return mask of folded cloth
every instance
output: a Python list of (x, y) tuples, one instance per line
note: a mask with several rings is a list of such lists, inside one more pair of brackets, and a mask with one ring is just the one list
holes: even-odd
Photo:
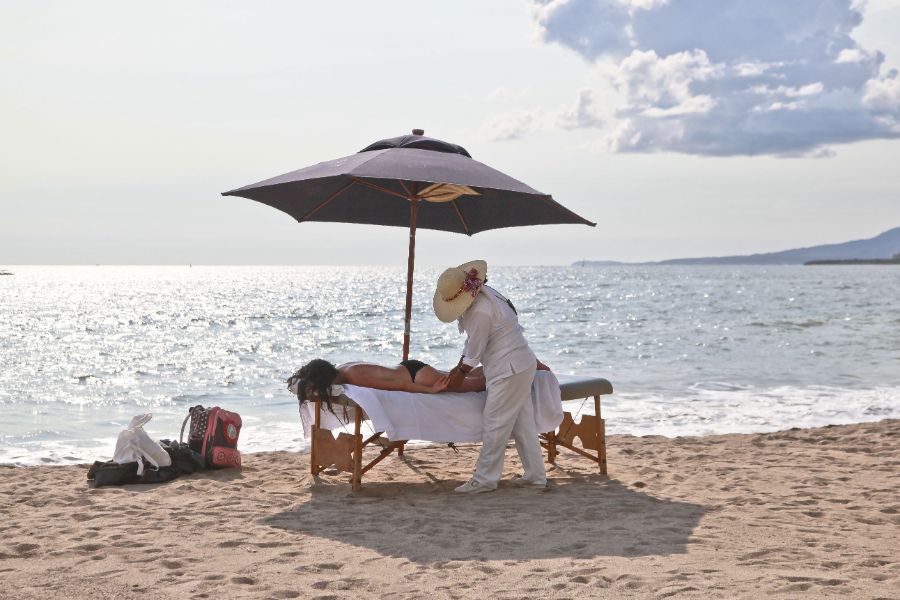
[[(379, 390), (345, 384), (343, 393), (363, 409), (374, 431), (383, 431), (390, 440), (423, 440), (435, 442), (481, 442), (482, 418), (487, 392), (450, 393), (427, 394)], [(541, 432), (554, 431), (562, 421), (563, 413), (559, 384), (555, 375), (549, 371), (537, 371), (532, 386), (532, 399), (537, 430)], [(343, 429), (354, 417), (353, 408), (348, 409), (346, 419), (343, 407), (335, 407), (335, 415), (323, 409), (321, 416), (321, 427), (331, 429)], [(305, 437), (309, 438), (314, 417), (314, 404), (305, 402), (300, 409)]]

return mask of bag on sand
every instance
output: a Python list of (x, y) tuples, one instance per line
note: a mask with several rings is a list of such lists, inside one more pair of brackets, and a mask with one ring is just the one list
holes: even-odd
[(241, 463), (240, 453), (237, 449), (238, 438), (242, 422), (239, 414), (216, 407), (208, 408), (199, 405), (191, 408), (182, 425), (179, 441), (183, 441), (185, 427), (190, 419), (190, 427), (188, 439), (188, 445), (203, 457), (208, 468), (240, 467)]
[(118, 463), (114, 461), (95, 461), (88, 471), (87, 479), (94, 482), (95, 488), (109, 485), (150, 484), (160, 483), (174, 479), (179, 475), (179, 471), (174, 467), (161, 467), (157, 469), (149, 466), (143, 470), (141, 475), (137, 475), (138, 462)]
[(190, 448), (188, 444), (166, 439), (161, 439), (160, 443), (169, 454), (171, 458), (173, 467), (177, 469), (180, 474), (191, 474), (205, 469), (205, 460), (199, 453)]
[(152, 440), (142, 426), (151, 420), (152, 414), (134, 416), (129, 424), (118, 436), (113, 458), (114, 463), (122, 464), (136, 462), (137, 466), (136, 475), (141, 476), (144, 471), (145, 461), (157, 469), (171, 466), (171, 459), (169, 455), (158, 442)]

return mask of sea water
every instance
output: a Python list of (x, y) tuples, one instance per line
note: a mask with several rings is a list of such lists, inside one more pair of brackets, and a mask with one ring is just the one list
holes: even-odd
[[(240, 438), (241, 451), (306, 450), (295, 399), (285, 388), (285, 379), (307, 360), (320, 356), (336, 363), (357, 360), (393, 365), (401, 358), (406, 271), (400, 267), (26, 267), (11, 267), (15, 275), (0, 277), (0, 464), (63, 464), (111, 458), (117, 434), (135, 414), (153, 413), (153, 420), (145, 427), (153, 438), (177, 438), (189, 406), (217, 405), (240, 413), (245, 423)], [(493, 267), (489, 282), (513, 301), (536, 355), (559, 373), (603, 376), (613, 383), (616, 393), (603, 399), (609, 433), (680, 435), (766, 431), (900, 417), (900, 268), (889, 266), (819, 267), (629, 266), (625, 267)], [(445, 369), (457, 363), (463, 342), (455, 324), (441, 324), (430, 309), (437, 269), (416, 270), (411, 356)], [(592, 411), (592, 402), (573, 401), (568, 409)]]

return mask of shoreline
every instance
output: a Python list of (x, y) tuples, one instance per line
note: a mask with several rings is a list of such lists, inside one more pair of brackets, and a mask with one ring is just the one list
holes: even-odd
[(504, 478), (497, 492), (462, 498), (451, 490), (470, 475), (478, 448), (415, 447), (403, 458), (389, 457), (367, 475), (361, 493), (351, 493), (346, 474), (322, 476), (313, 486), (306, 455), (287, 452), (248, 453), (242, 470), (207, 471), (158, 485), (88, 488), (84, 466), (0, 467), (0, 534), (0, 569), (7, 583), (0, 598), (162, 598), (360, 598), (579, 597), (607, 594), (613, 597), (755, 598), (777, 593), (795, 597), (888, 598), (900, 586), (900, 553), (895, 544), (900, 518), (900, 419), (868, 423), (766, 433), (673, 438), (612, 435), (608, 437), (610, 478), (600, 477), (587, 461), (564, 451), (551, 471), (548, 492), (514, 488), (508, 478), (519, 469), (514, 449), (508, 448)]
[[(716, 436), (746, 436), (772, 434), (781, 432), (868, 424), (894, 420), (900, 420), (900, 418), (890, 416), (882, 418), (874, 418), (870, 420), (796, 426), (786, 429), (764, 428), (760, 431), (738, 431), (722, 433), (710, 433), (675, 435), (652, 433), (641, 434), (621, 433), (607, 433), (607, 439), (614, 439), (618, 437), (644, 439), (657, 438), (670, 441), (685, 439), (704, 438)], [(91, 460), (71, 459), (67, 462), (46, 462), (39, 464), (20, 464), (0, 461), (0, 468), (41, 468), (82, 467), (86, 469), (95, 461), (111, 460), (115, 442), (114, 438), (110, 443), (108, 455), (99, 454)], [(285, 452), (300, 455), (309, 455), (310, 447), (271, 450), (273, 449), (244, 451), (238, 443), (239, 449), (243, 457)], [(420, 440), (407, 441), (406, 448), (447, 448), (447, 444)], [(615, 422), (618, 417), (610, 416), (608, 410), (604, 411), (607, 421), (607, 431), (611, 430), (610, 422)], [(456, 447), (478, 447), (479, 443), (459, 443)], [(301, 425), (298, 418), (295, 428), (300, 429)], [(158, 432), (150, 431), (151, 438)]]

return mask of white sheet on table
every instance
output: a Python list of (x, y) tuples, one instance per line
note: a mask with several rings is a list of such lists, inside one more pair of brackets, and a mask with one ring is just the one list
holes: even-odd
[[(390, 440), (423, 440), (437, 442), (481, 442), (483, 410), (487, 392), (425, 394), (379, 390), (350, 385), (345, 385), (343, 393), (364, 409), (374, 431), (383, 431)], [(563, 412), (558, 380), (551, 371), (537, 371), (532, 388), (532, 398), (537, 429), (541, 432), (554, 431), (562, 421)], [(335, 405), (335, 414), (322, 410), (322, 428), (345, 430), (354, 418), (354, 408), (345, 412), (343, 407)], [(314, 417), (314, 404), (305, 402), (300, 409), (305, 437), (309, 438)]]

